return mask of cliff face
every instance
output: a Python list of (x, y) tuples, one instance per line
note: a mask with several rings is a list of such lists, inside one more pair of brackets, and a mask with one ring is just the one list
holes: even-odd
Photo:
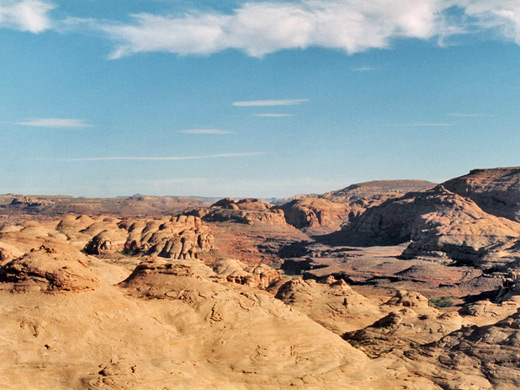
[(493, 265), (513, 261), (514, 257), (503, 257), (501, 252), (513, 245), (520, 236), (520, 224), (485, 212), (472, 200), (453, 193), (440, 185), (428, 191), (409, 193), (400, 198), (391, 199), (378, 206), (369, 209), (351, 222), (344, 230), (335, 236), (336, 241), (349, 245), (394, 245), (412, 241), (402, 256), (409, 257), (424, 255), (449, 258), (487, 268)]
[(290, 202), (275, 208), (282, 211), (287, 223), (297, 228), (301, 229), (325, 227), (334, 230), (338, 230), (343, 222), (347, 221), (353, 208), (347, 203), (335, 203), (325, 199), (309, 198), (302, 198)]
[(342, 189), (329, 192), (318, 196), (320, 198), (329, 200), (335, 202), (352, 202), (362, 198), (393, 197), (398, 197), (410, 192), (425, 190), (433, 187), (437, 184), (428, 181), (418, 180), (376, 180), (378, 181), (373, 181), (354, 184)]
[(488, 213), (520, 222), (520, 167), (515, 167), (511, 168), (477, 169), (464, 176), (449, 180), (442, 185), (447, 189), (464, 197), (472, 199), (483, 210)]

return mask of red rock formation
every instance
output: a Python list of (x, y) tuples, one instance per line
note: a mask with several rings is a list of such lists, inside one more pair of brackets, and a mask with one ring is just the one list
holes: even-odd
[(346, 222), (352, 209), (347, 203), (334, 203), (326, 199), (310, 198), (302, 198), (290, 202), (280, 206), (276, 206), (274, 209), (282, 210), (287, 223), (299, 229), (324, 227), (328, 228), (332, 231), (339, 229), (342, 223)]
[(260, 199), (244, 199), (236, 201), (231, 198), (225, 198), (217, 202), (208, 208), (202, 208), (191, 211), (190, 213), (199, 217), (204, 221), (213, 222), (223, 222), (230, 221), (250, 225), (265, 224), (282, 226), (286, 225), (282, 210), (274, 209), (270, 204)]

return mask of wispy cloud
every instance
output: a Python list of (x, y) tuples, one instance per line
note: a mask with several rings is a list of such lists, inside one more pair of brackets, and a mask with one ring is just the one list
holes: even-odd
[(15, 124), (19, 125), (35, 127), (56, 128), (83, 128), (92, 126), (82, 119), (60, 118), (39, 118), (35, 119), (31, 119), (26, 121), (19, 122), (15, 122)]
[(51, 28), (53, 24), (48, 12), (56, 7), (50, 2), (38, 0), (23, 0), (19, 1), (13, 0), (0, 0), (0, 27), (8, 28), (16, 30), (32, 32), (33, 33), (40, 33)]
[(453, 123), (433, 122), (417, 122), (415, 123), (408, 123), (404, 124), (405, 126), (418, 127), (448, 127), (456, 125)]
[(493, 30), (501, 36), (520, 45), (520, 2), (515, 0), (481, 0), (477, 1), (471, 0), (456, 0), (457, 5), (464, 8), (465, 15), (471, 18), (474, 25), (481, 30)]
[(352, 68), (353, 71), (358, 72), (366, 72), (375, 70), (377, 68), (366, 66), (362, 67), (356, 67)]
[(188, 129), (184, 130), (179, 130), (178, 133), (190, 134), (213, 135), (215, 135), (234, 134), (236, 132), (226, 130), (214, 129)]
[(472, 118), (483, 117), (487, 117), (491, 116), (487, 114), (475, 113), (449, 113), (448, 116), (455, 117)]
[(232, 106), (245, 107), (257, 107), (280, 106), (284, 106), (297, 105), (308, 102), (310, 99), (287, 99), (283, 100), (265, 100), (243, 101), (232, 102)]
[(266, 154), (262, 152), (241, 152), (237, 153), (228, 153), (207, 155), (189, 156), (177, 156), (155, 157), (156, 156), (148, 157), (134, 156), (96, 157), (74, 158), (65, 158), (53, 159), (56, 161), (68, 161), (72, 162), (91, 161), (173, 161), (196, 160), (208, 159), (229, 158), (251, 157)]
[(292, 114), (276, 113), (259, 113), (257, 114), (253, 114), (253, 116), (258, 117), (279, 118), (284, 117), (289, 117), (293, 116)]

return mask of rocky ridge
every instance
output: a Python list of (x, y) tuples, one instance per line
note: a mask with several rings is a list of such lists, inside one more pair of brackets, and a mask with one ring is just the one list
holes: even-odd
[(473, 201), (456, 194), (439, 185), (433, 189), (423, 192), (412, 192), (400, 198), (391, 199), (378, 206), (371, 208), (354, 220), (339, 233), (330, 236), (344, 244), (357, 245), (394, 245), (411, 241), (410, 245), (403, 253), (404, 257), (430, 256), (451, 259), (464, 263), (470, 263), (483, 268), (506, 264), (515, 261), (516, 255), (513, 245), (520, 237), (520, 224), (485, 212)]

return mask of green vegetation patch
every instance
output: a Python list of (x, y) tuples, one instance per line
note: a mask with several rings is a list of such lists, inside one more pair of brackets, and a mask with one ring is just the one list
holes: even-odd
[(430, 298), (428, 302), (429, 306), (431, 306), (437, 308), (444, 308), (453, 306), (454, 303), (451, 296), (444, 296), (442, 297), (434, 297)]

